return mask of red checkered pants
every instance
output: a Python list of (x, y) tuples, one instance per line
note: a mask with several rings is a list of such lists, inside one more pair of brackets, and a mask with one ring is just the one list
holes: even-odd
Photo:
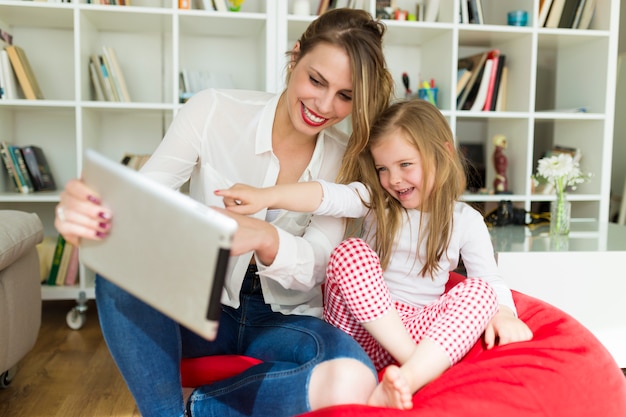
[[(341, 243), (332, 253), (327, 270), (327, 280), (325, 286), (325, 296), (324, 319), (336, 327), (351, 335), (364, 349), (373, 361), (377, 369), (381, 370), (395, 361), (391, 356), (363, 327), (360, 323), (372, 321), (384, 315), (390, 308), (393, 303), (400, 316), (402, 321), (417, 344), (424, 336), (440, 345), (449, 357), (451, 364), (457, 363), (476, 342), (497, 310), (497, 302), (495, 294), (490, 285), (481, 279), (467, 278), (430, 305), (420, 308), (396, 301), (392, 301), (389, 290), (384, 280), (378, 256), (363, 239), (351, 238)], [(412, 279), (429, 279), (421, 276)]]

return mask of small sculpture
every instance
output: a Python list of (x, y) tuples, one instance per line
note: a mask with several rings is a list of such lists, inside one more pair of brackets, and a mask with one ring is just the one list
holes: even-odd
[(495, 194), (509, 194), (508, 187), (508, 183), (506, 174), (508, 163), (507, 156), (503, 153), (507, 146), (507, 138), (503, 135), (497, 135), (493, 137), (493, 141), (495, 148), (493, 155), (493, 162), (495, 169), (495, 178), (493, 184)]

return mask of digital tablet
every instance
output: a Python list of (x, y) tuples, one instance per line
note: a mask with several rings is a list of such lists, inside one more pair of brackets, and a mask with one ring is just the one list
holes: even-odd
[(208, 340), (213, 340), (216, 335), (221, 308), (220, 300), (228, 268), (231, 242), (237, 227), (235, 220), (177, 191), (171, 189), (135, 171), (92, 150), (87, 150), (83, 160), (83, 181), (101, 196), (102, 204), (111, 209), (113, 214), (111, 230), (109, 236), (100, 241), (82, 239), (79, 248), (80, 261), (87, 267)]

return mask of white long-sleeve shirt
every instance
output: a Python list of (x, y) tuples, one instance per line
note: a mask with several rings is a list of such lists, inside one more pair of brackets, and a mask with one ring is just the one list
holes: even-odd
[[(434, 277), (423, 277), (418, 275), (424, 264), (421, 260), (426, 253), (425, 242), (419, 249), (420, 256), (416, 256), (416, 250), (420, 233), (420, 210), (408, 210), (399, 234), (394, 241), (393, 254), (383, 275), (391, 293), (392, 299), (418, 307), (423, 307), (434, 301), (443, 293), (451, 271), (457, 268), (461, 256), (469, 277), (481, 278), (490, 284), (496, 293), (499, 303), (516, 311), (510, 290), (499, 274), (489, 233), (483, 218), (479, 212), (463, 202), (456, 202), (454, 210), (454, 219), (451, 239), (446, 252), (439, 263), (440, 268)], [(323, 200), (314, 214), (350, 217), (357, 218), (365, 216), (364, 225), (369, 234), (365, 238), (372, 247), (375, 230), (376, 221), (373, 215), (368, 215), (368, 210), (360, 200), (369, 201), (369, 190), (361, 183), (342, 185), (319, 180), (323, 188)], [(424, 213), (424, 221), (429, 222), (428, 214)]]
[[(238, 182), (260, 187), (275, 185), (280, 170), (279, 161), (272, 151), (272, 128), (279, 95), (253, 91), (211, 89), (198, 93), (183, 106), (173, 121), (163, 140), (141, 172), (170, 188), (178, 189), (190, 178), (190, 197), (211, 206), (223, 207), (223, 200), (213, 194), (214, 190), (227, 188)], [(272, 222), (279, 234), (279, 249), (274, 261), (269, 267), (257, 261), (265, 301), (276, 311), (291, 314), (321, 315), (322, 299), (319, 285), (323, 282), (330, 252), (342, 239), (344, 227), (341, 219), (330, 217), (281, 211)], [(309, 181), (320, 178), (332, 181), (336, 177), (347, 142), (347, 135), (334, 128), (329, 128), (320, 133), (311, 159), (299, 181)], [(237, 308), (239, 304), (239, 292), (252, 252), (231, 259), (222, 299), (222, 303)], [(254, 217), (266, 219), (265, 209)]]

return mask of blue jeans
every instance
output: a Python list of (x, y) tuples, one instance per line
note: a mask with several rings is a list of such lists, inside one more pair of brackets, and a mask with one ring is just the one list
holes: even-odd
[[(254, 273), (257, 269), (250, 266), (240, 293), (241, 306), (237, 309), (223, 306), (217, 337), (214, 341), (208, 341), (183, 327), (100, 276), (96, 276), (96, 301), (103, 335), (111, 353), (135, 400), (143, 417), (183, 416), (187, 407), (187, 414), (195, 417), (224, 416), (291, 416), (309, 411), (308, 384), (314, 367), (322, 362), (338, 358), (355, 358), (367, 365), (375, 373), (372, 363), (363, 350), (351, 337), (318, 318), (276, 313), (264, 302), (258, 277)], [(180, 363), (182, 357), (195, 357), (221, 354), (238, 354), (258, 358), (263, 362), (234, 377), (195, 389), (186, 406), (183, 402), (181, 386)]]

